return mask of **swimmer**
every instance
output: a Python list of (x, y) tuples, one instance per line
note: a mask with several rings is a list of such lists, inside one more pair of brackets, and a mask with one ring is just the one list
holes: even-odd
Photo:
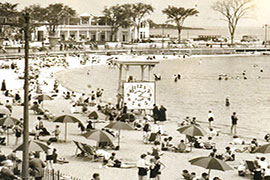
[(222, 76), (220, 74), (218, 80), (222, 80)]
[(174, 78), (174, 82), (177, 82), (178, 78), (177, 75), (174, 75), (173, 78)]
[(228, 106), (226, 107), (230, 106), (230, 101), (228, 96), (225, 101), (225, 106)]

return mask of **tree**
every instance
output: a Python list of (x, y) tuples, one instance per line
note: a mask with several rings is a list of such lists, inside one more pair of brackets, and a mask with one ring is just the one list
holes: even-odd
[(234, 40), (234, 36), (236, 29), (238, 23), (241, 18), (247, 17), (247, 16), (254, 8), (253, 0), (218, 0), (212, 5), (212, 9), (218, 12), (224, 16), (225, 18), (224, 20), (228, 22), (228, 27), (231, 38), (231, 43), (233, 46)]
[(128, 8), (129, 12), (128, 13), (131, 19), (131, 22), (133, 25), (137, 30), (137, 41), (141, 40), (140, 39), (140, 33), (139, 31), (141, 23), (143, 23), (145, 16), (149, 14), (154, 11), (154, 8), (149, 4), (139, 3), (135, 3), (137, 4), (126, 4), (126, 6), (130, 8)]
[(109, 23), (107, 24), (111, 26), (111, 38), (114, 42), (115, 41), (117, 40), (117, 36), (116, 34), (121, 26), (128, 26), (129, 24), (129, 19), (127, 14), (128, 12), (128, 6), (127, 4), (121, 5), (117, 4), (117, 5), (109, 7), (105, 7), (104, 11), (103, 9), (103, 14), (105, 18), (104, 21)]
[(66, 19), (73, 17), (76, 15), (76, 11), (71, 8), (68, 6), (64, 5), (61, 3), (57, 3), (55, 4), (49, 4), (47, 8), (46, 6), (46, 11), (47, 11), (44, 17), (48, 22), (49, 24), (49, 31), (50, 35), (54, 36), (56, 31), (56, 27), (60, 24), (62, 23), (63, 24)]
[(197, 15), (199, 12), (195, 9), (194, 8), (186, 9), (182, 7), (180, 7), (168, 6), (168, 8), (165, 8), (162, 12), (167, 15), (168, 22), (174, 22), (176, 24), (178, 31), (178, 41), (180, 44), (181, 40), (181, 32), (183, 27), (184, 21), (185, 21), (187, 17)]
[(30, 7), (25, 7), (23, 11), (25, 13), (29, 13), (31, 17), (31, 21), (35, 23), (45, 23), (46, 21), (45, 15), (48, 13), (46, 8), (44, 8), (37, 4), (33, 5), (28, 6)]
[(56, 31), (56, 27), (61, 24), (65, 24), (71, 18), (75, 17), (76, 13), (76, 11), (69, 7), (61, 3), (57, 3), (55, 4), (50, 4), (46, 7), (44, 8), (39, 5), (31, 5), (23, 10), (24, 12), (28, 12), (31, 16), (32, 21), (38, 26), (39, 23), (41, 25), (45, 23), (48, 24), (49, 35), (54, 36)]
[(19, 11), (18, 13), (17, 8), (18, 4), (16, 3), (17, 4), (12, 4), (7, 2), (5, 3), (1, 3), (0, 1), (0, 15), (1, 21), (2, 23), (6, 23), (12, 18), (16, 18), (17, 15), (18, 17)]
[[(15, 23), (19, 23), (20, 18), (21, 14), (17, 9), (18, 3), (14, 4), (6, 2), (7, 3), (1, 3), (0, 1), (0, 23), (9, 24)], [(16, 32), (18, 31), (18, 27), (7, 25), (0, 25), (0, 37), (1, 39), (6, 38), (14, 38), (14, 32)], [(2, 45), (2, 42), (1, 43)]]

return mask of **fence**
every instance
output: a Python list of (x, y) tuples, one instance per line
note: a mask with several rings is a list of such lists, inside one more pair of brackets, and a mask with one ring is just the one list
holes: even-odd
[(82, 179), (68, 175), (62, 173), (58, 170), (53, 170), (55, 169), (49, 170), (50, 169), (45, 169), (44, 172), (44, 176), (43, 180), (82, 180)]

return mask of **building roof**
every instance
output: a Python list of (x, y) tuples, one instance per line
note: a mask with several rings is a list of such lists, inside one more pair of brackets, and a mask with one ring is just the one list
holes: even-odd
[(114, 60), (112, 61), (115, 63), (125, 65), (139, 66), (142, 65), (155, 65), (159, 63), (159, 61), (157, 60), (153, 60), (139, 59), (135, 58), (137, 59), (135, 59), (131, 58), (133, 59), (118, 60), (120, 59)]
[(91, 14), (87, 13), (84, 13), (80, 14), (80, 17), (91, 17)]

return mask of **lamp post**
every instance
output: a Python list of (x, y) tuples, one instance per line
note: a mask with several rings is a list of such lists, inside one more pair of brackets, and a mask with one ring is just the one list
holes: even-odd
[(25, 36), (25, 64), (24, 83), (24, 114), (23, 133), (23, 145), (24, 149), (23, 152), (22, 171), (22, 179), (24, 180), (28, 180), (29, 178), (29, 170), (28, 172), (29, 164), (29, 149), (28, 145), (29, 137), (29, 116), (28, 103), (29, 105), (28, 96), (28, 70), (29, 70), (28, 66), (29, 46), (29, 25), (30, 17), (28, 13), (27, 12), (24, 16), (26, 25), (24, 30)]

